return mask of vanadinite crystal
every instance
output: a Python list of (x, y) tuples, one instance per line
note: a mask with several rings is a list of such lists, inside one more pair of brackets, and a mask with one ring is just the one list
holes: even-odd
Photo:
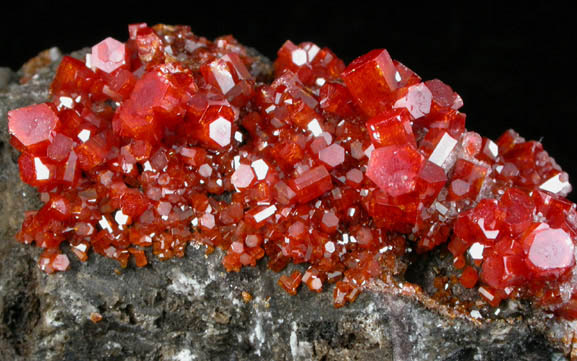
[(537, 141), (526, 141), (510, 129), (494, 142), (466, 129), (461, 97), (439, 79), (425, 81), (382, 49), (372, 50), (347, 66), (330, 50), (308, 42), (297, 45), (287, 40), (274, 63), (274, 81), (263, 83), (252, 68), (257, 59), (230, 35), (211, 42), (190, 32), (189, 27), (137, 24), (128, 26), (130, 38), (125, 44), (110, 37), (95, 45), (84, 61), (64, 56), (51, 87), (52, 102), (12, 110), (8, 115), (12, 144), (20, 151), (19, 166), (22, 180), (40, 191), (45, 206), (26, 215), (18, 240), (44, 249), (37, 264), (46, 273), (68, 270), (72, 255), (85, 263), (90, 252), (116, 260), (123, 266), (146, 267), (151, 253), (162, 260), (182, 256), (191, 241), (224, 250), (223, 268), (236, 272), (265, 258), (270, 269), (280, 273), (289, 263), (300, 264), (301, 269), (279, 276), (279, 286), (294, 295), (302, 284), (315, 293), (333, 289), (336, 308), (351, 302), (374, 279), (403, 281), (400, 260), (412, 249), (423, 253), (442, 246), (453, 254), (461, 286), (475, 290), (492, 306), (507, 298), (528, 298), (545, 309), (571, 319), (577, 318), (575, 243), (577, 238), (577, 210), (565, 197), (571, 189), (567, 176)]

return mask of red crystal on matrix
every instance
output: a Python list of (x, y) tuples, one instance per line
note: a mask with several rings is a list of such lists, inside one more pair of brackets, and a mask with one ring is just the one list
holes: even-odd
[(279, 278), (279, 285), (293, 295), (303, 282), (312, 292), (322, 292), (332, 283), (336, 308), (353, 301), (372, 279), (400, 279), (406, 240), (415, 241), (417, 252), (426, 252), (445, 243), (455, 259), (462, 287), (475, 288), (491, 306), (508, 297), (528, 297), (541, 306), (566, 318), (577, 319), (575, 244), (577, 233), (577, 209), (565, 197), (571, 189), (566, 175), (538, 142), (526, 141), (510, 129), (495, 142), (465, 129), (465, 114), (459, 112), (463, 100), (449, 86), (436, 79), (423, 82), (419, 76), (380, 48), (358, 58), (347, 67), (332, 51), (309, 42), (297, 45), (287, 40), (274, 63), (274, 82), (262, 83), (254, 65), (259, 60), (228, 35), (211, 42), (195, 35), (185, 26), (131, 24), (126, 44), (109, 37), (93, 47), (85, 62), (64, 56), (51, 87), (52, 102), (9, 111), (10, 142), (21, 152), (19, 163), (21, 180), (41, 190), (45, 206), (27, 214), (17, 240), (43, 248), (38, 264), (47, 273), (68, 270), (71, 260), (59, 249), (63, 243), (84, 263), (90, 250), (126, 266), (132, 261), (137, 268), (147, 266), (150, 252), (162, 260), (183, 255), (188, 243), (196, 242), (225, 250), (223, 264), (227, 271), (237, 271), (266, 257), (270, 269), (280, 272), (290, 263), (308, 265)]

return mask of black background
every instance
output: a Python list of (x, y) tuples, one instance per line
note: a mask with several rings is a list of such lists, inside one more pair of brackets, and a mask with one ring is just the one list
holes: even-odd
[(387, 48), (393, 57), (403, 62), (426, 79), (439, 78), (459, 92), (466, 103), (462, 110), (468, 115), (467, 128), (496, 139), (505, 129), (513, 128), (529, 139), (540, 139), (549, 152), (577, 183), (576, 135), (577, 109), (577, 86), (575, 73), (576, 19), (573, 11), (551, 2), (534, 5), (509, 6), (496, 2), (484, 1), (477, 5), (453, 5), (447, 2), (431, 1), (425, 6), (415, 2), (382, 1), (377, 5), (364, 4), (359, 1), (309, 3), (305, 5), (288, 1), (275, 1), (262, 4), (248, 1), (238, 1), (230, 4), (218, 0), (180, 3), (168, 0), (162, 0), (153, 6), (145, 2), (115, 3), (86, 0), (33, 3), (25, 1), (2, 8), (2, 34), (0, 38), (0, 65), (16, 69), (26, 60), (45, 48), (58, 45), (65, 52), (92, 45), (109, 36), (126, 41), (128, 23), (140, 22), (190, 25), (195, 33), (211, 38), (225, 34), (232, 34), (243, 43), (256, 48), (272, 59), (286, 38), (295, 42), (310, 41), (330, 48), (347, 63), (374, 48)]

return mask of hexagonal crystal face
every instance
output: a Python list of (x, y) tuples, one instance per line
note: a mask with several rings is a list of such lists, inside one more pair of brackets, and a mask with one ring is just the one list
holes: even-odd
[(123, 43), (110, 37), (105, 39), (93, 47), (90, 60), (91, 64), (94, 69), (99, 69), (107, 73), (111, 73), (126, 63), (126, 49)]
[(319, 159), (323, 162), (332, 167), (335, 167), (343, 163), (345, 159), (345, 151), (343, 147), (337, 144), (333, 144), (326, 148), (325, 148), (319, 152)]
[(232, 129), (231, 122), (223, 117), (219, 117), (210, 124), (209, 129), (209, 134), (211, 139), (219, 145), (223, 147), (229, 145), (231, 141), (231, 131)]
[(545, 229), (541, 230), (537, 230), (529, 237), (534, 237), (528, 254), (528, 258), (531, 263), (537, 267), (544, 270), (569, 267), (574, 261), (574, 254), (573, 256), (574, 247), (573, 243), (569, 235), (561, 229)]
[(59, 125), (59, 119), (51, 107), (47, 104), (39, 104), (13, 110), (8, 113), (8, 127), (10, 134), (14, 136), (25, 146), (29, 146), (51, 140), (54, 129)]
[(244, 164), (240, 164), (232, 175), (231, 178), (231, 183), (237, 188), (246, 188), (250, 186), (254, 179), (255, 175), (251, 167), (251, 166)]
[(307, 53), (302, 49), (297, 49), (292, 52), (291, 57), (293, 63), (298, 66), (304, 65), (307, 61)]
[(331, 233), (337, 230), (339, 223), (339, 218), (335, 215), (333, 211), (328, 211), (323, 214), (321, 221), (321, 229), (322, 227), (325, 232)]

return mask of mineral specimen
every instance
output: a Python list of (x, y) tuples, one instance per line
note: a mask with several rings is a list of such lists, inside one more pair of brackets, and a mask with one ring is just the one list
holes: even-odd
[(466, 288), (474, 288), (491, 306), (506, 298), (528, 298), (541, 307), (569, 319), (577, 319), (577, 299), (574, 245), (577, 238), (576, 206), (564, 198), (571, 189), (567, 176), (537, 141), (526, 141), (510, 129), (495, 142), (465, 128), (462, 98), (439, 79), (422, 82), (419, 76), (381, 49), (370, 51), (347, 66), (331, 51), (308, 42), (296, 45), (288, 40), (279, 51), (274, 66), (274, 80), (256, 79), (251, 71), (257, 60), (230, 36), (211, 42), (193, 34), (188, 27), (129, 25), (130, 38), (125, 44), (109, 37), (93, 47), (85, 62), (68, 56), (63, 58), (51, 87), (52, 101), (8, 112), (11, 142), (21, 153), (19, 161), (21, 179), (39, 190), (45, 206), (27, 214), (17, 240), (45, 249), (37, 264), (47, 273), (68, 270), (72, 253), (84, 263), (90, 251), (116, 260), (123, 266), (146, 267), (150, 252), (162, 260), (182, 256), (191, 242), (225, 250), (223, 265), (227, 271), (237, 271), (267, 256), (268, 268), (280, 273), (289, 263), (306, 264), (307, 269), (280, 276), (279, 285), (293, 295), (303, 283), (313, 292), (321, 292), (332, 282), (336, 308), (355, 300), (371, 280), (403, 281), (403, 259), (414, 250), (423, 253), (445, 244), (455, 259), (454, 266), (462, 271), (459, 281)]

